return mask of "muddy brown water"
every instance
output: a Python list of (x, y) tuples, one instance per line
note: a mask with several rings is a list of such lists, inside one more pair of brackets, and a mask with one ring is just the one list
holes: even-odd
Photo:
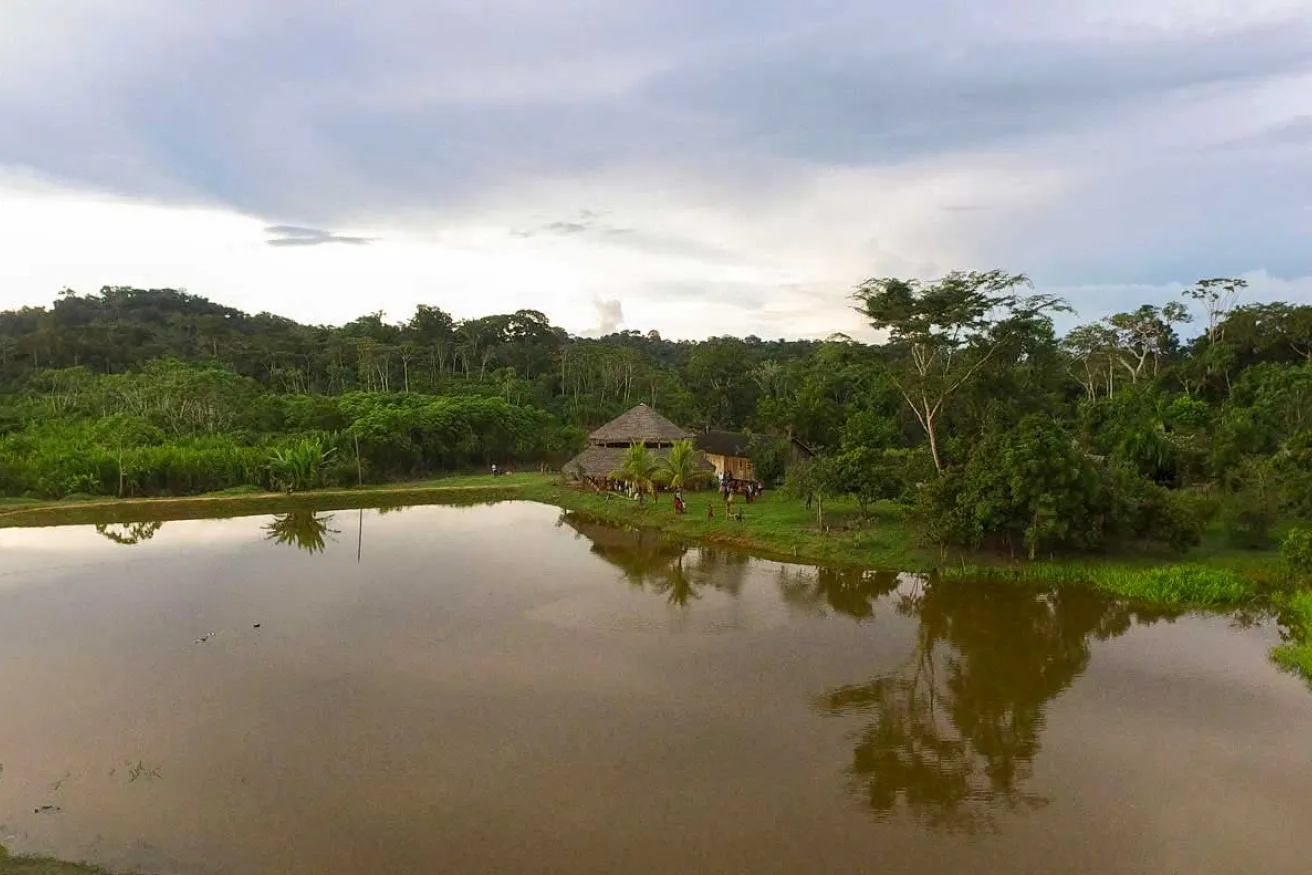
[(511, 503), (121, 526), (0, 530), (0, 839), (13, 852), (40, 852), (126, 870), (166, 873), (637, 873), (1300, 873), (1312, 871), (1306, 831), (1312, 820), (1312, 693), (1266, 660), (1277, 629), (1228, 617), (1147, 613), (1079, 590), (1035, 590), (783, 565), (719, 551), (691, 549), (581, 521), (539, 504)]

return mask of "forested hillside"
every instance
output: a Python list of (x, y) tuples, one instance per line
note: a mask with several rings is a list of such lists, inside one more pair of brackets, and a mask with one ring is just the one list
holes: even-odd
[[(873, 346), (838, 337), (819, 343), (724, 337), (689, 343), (631, 331), (592, 340), (571, 336), (531, 309), (459, 322), (438, 308), (423, 306), (401, 325), (373, 313), (341, 327), (306, 326), (269, 314), (249, 315), (179, 291), (106, 288), (96, 295), (61, 293), (50, 307), (0, 312), (0, 494), (54, 497), (75, 493), (139, 495), (180, 494), (249, 484), (289, 488), (406, 478), (488, 463), (531, 464), (560, 461), (579, 446), (587, 430), (641, 400), (689, 428), (710, 425), (774, 436), (793, 433), (821, 453), (818, 463), (793, 473), (799, 488), (824, 495), (853, 494), (863, 506), (891, 498), (913, 507), (937, 542), (1036, 550), (1100, 548), (1113, 541), (1150, 538), (1185, 547), (1218, 515), (1237, 541), (1264, 542), (1277, 515), (1312, 517), (1312, 306), (1242, 302), (1242, 281), (1204, 280), (1165, 306), (1149, 305), (1058, 335), (1053, 322), (1066, 302), (1032, 294), (1023, 277), (994, 272), (952, 274), (933, 282), (875, 278), (855, 288), (852, 302), (887, 341)], [(766, 436), (756, 443), (759, 467), (777, 474), (776, 446)]]

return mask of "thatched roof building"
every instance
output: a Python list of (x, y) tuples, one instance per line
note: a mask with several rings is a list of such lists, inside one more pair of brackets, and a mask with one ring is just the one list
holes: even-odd
[(650, 448), (667, 447), (675, 441), (693, 438), (692, 434), (664, 417), (645, 404), (640, 404), (589, 434), (589, 440), (594, 446), (617, 447), (629, 447), (638, 443), (644, 443)]
[[(596, 480), (605, 479), (622, 465), (625, 452), (634, 445), (644, 444), (656, 458), (664, 458), (675, 441), (694, 438), (693, 434), (665, 418), (645, 404), (640, 404), (589, 434), (589, 447), (565, 465), (562, 470), (570, 479), (578, 480), (589, 479)], [(709, 472), (712, 466), (703, 460), (700, 467)]]

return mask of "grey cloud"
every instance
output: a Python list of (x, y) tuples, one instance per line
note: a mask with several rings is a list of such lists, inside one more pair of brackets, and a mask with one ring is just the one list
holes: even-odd
[(664, 105), (718, 119), (733, 139), (806, 159), (862, 163), (885, 162), (973, 148), (1105, 123), (1118, 112), (1151, 105), (1167, 96), (1256, 82), (1312, 70), (1312, 25), (1292, 22), (1288, 27), (1253, 28), (1235, 33), (1170, 35), (1121, 43), (1104, 40), (1007, 40), (962, 46), (952, 51), (888, 46), (871, 49), (852, 45), (852, 38), (836, 33), (823, 52), (809, 39), (751, 50), (744, 55), (710, 58), (658, 80), (652, 91)]
[[(705, 4), (640, 2), (615, 11), (590, 2), (596, 21), (575, 27), (512, 3), (517, 22), (527, 16), (528, 26), (476, 29), (450, 2), (424, 5), (388, 0), (371, 17), (319, 16), (312, 4), (291, 3), (286, 16), (186, 54), (177, 50), (148, 72), (117, 88), (95, 83), (64, 101), (0, 102), (0, 158), (111, 186), (127, 184), (153, 194), (185, 190), (261, 213), (284, 212), (336, 223), (380, 204), (397, 209), (429, 209), (435, 197), (453, 206), (495, 184), (639, 161), (668, 161), (717, 173), (740, 154), (763, 154), (815, 162), (881, 163), (962, 150), (1105, 120), (1111, 112), (1183, 90), (1254, 81), (1307, 68), (1312, 59), (1309, 24), (1201, 35), (1139, 35), (1128, 41), (996, 37), (892, 6), (829, 2), (806, 10), (783, 3), (709, 9)], [(588, 80), (631, 57), (651, 59), (623, 93), (598, 92)], [(569, 58), (580, 72), (543, 95), (529, 87)], [(479, 77), (515, 83), (508, 93), (477, 100)], [(130, 175), (104, 161), (107, 146), (137, 167)], [(387, 9), (416, 17), (405, 29)], [(406, 100), (391, 95), (408, 87), (420, 96)], [(486, 20), (494, 23), (499, 4), (489, 4)]]
[(569, 219), (546, 221), (534, 227), (525, 229), (514, 229), (510, 232), (516, 236), (527, 238), (543, 235), (573, 236), (591, 233), (605, 235), (618, 235), (631, 233), (632, 229), (617, 226), (603, 221), (602, 214), (588, 209), (583, 209)]
[(271, 246), (313, 246), (329, 244), (365, 245), (373, 241), (369, 238), (336, 235), (321, 229), (285, 225), (267, 226), (264, 231), (272, 237), (265, 242)]
[(1272, 126), (1250, 141), (1255, 144), (1291, 145), (1300, 146), (1312, 144), (1312, 115), (1302, 115), (1283, 123)]
[(706, 262), (723, 262), (733, 257), (726, 250), (684, 237), (678, 237), (609, 222), (601, 212), (584, 209), (569, 219), (548, 221), (528, 228), (511, 228), (510, 235), (521, 238), (530, 238), (547, 236), (570, 237), (586, 237), (590, 240), (649, 254), (696, 259)]
[[(233, 0), (192, 10), (186, 28), (145, 16), (99, 17), (70, 37), (62, 53), (36, 53), (27, 65), (0, 66), (0, 162), (125, 194), (230, 206), (255, 215), (290, 216), (327, 227), (416, 214), (458, 218), (489, 194), (607, 171), (636, 191), (645, 191), (657, 170), (715, 193), (748, 218), (760, 198), (805, 192), (808, 175), (835, 166), (896, 168), (985, 151), (1029, 151), (1056, 166), (1100, 171), (1078, 199), (1023, 215), (965, 202), (942, 209), (971, 230), (982, 263), (1008, 263), (1065, 284), (1159, 282), (1165, 277), (1265, 268), (1286, 275), (1312, 272), (1302, 192), (1312, 190), (1312, 162), (1268, 156), (1257, 146), (1182, 160), (1178, 144), (1144, 131), (1143, 122), (1182, 104), (1208, 105), (1242, 89), (1279, 83), (1312, 70), (1312, 15), (1248, 28), (1232, 22), (1219, 28), (1110, 30), (1050, 4), (998, 0), (972, 7), (936, 0), (916, 4), (843, 0), (702, 3), (691, 0), (572, 1), (566, 14), (548, 4), (486, 0), (475, 15), (459, 0), (381, 0), (355, 9), (287, 0), (269, 17), (256, 0)], [(615, 220), (586, 211), (510, 231), (520, 237), (555, 236), (709, 260), (727, 257), (715, 245), (665, 232), (639, 214)], [(1219, 108), (1198, 114), (1189, 132), (1199, 148), (1224, 139), (1232, 118)], [(1133, 140), (1136, 152), (1113, 158), (1079, 147), (1078, 137), (1111, 131)], [(1263, 136), (1272, 153), (1306, 143), (1312, 131), (1304, 117), (1279, 125)], [(366, 242), (323, 232), (275, 236), (275, 247)]]

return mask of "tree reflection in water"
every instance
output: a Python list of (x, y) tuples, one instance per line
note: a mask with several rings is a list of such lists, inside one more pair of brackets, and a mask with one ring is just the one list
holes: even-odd
[(792, 606), (818, 612), (825, 608), (860, 621), (874, 617), (876, 602), (896, 590), (899, 584), (899, 576), (896, 572), (878, 571), (849, 568), (818, 567), (814, 568), (781, 566), (779, 586), (784, 601)]
[(293, 511), (274, 516), (272, 520), (264, 525), (265, 538), (281, 545), (292, 545), (311, 554), (324, 552), (326, 548), (326, 536), (339, 534), (338, 530), (329, 529), (329, 525), (334, 517), (330, 514), (319, 515), (311, 511)]
[(1037, 591), (1009, 585), (935, 580), (912, 587), (897, 600), (898, 611), (919, 620), (915, 650), (904, 666), (863, 683), (831, 689), (818, 698), (817, 705), (827, 715), (860, 715), (866, 722), (856, 733), (849, 772), (853, 788), (881, 819), (903, 809), (932, 827), (964, 832), (996, 829), (999, 813), (1038, 808), (1048, 800), (1024, 788), (1039, 750), (1047, 705), (1085, 671), (1090, 659), (1090, 639), (1104, 640), (1124, 634), (1134, 623), (1154, 622), (1163, 615), (1147, 615), (1080, 589)]
[(700, 592), (708, 588), (737, 596), (741, 591), (751, 560), (743, 554), (706, 548), (690, 549), (654, 530), (626, 529), (566, 511), (560, 518), (560, 523), (567, 525), (589, 540), (591, 552), (618, 568), (626, 580), (636, 588), (664, 596), (669, 604), (681, 608), (700, 598)]
[(151, 539), (163, 526), (163, 521), (150, 521), (125, 524), (98, 524), (94, 527), (98, 534), (116, 543), (124, 545), (134, 545)]

